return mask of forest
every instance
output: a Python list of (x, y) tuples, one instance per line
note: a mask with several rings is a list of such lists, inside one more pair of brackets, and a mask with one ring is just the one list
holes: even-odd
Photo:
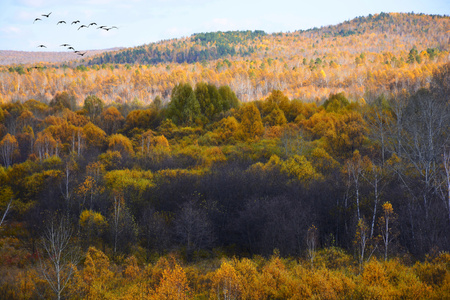
[[(9, 299), (343, 299), (448, 299), (450, 295), (450, 69), (448, 46), (442, 42), (450, 25), (448, 17), (408, 14), (383, 14), (353, 19), (343, 24), (287, 34), (266, 35), (263, 31), (202, 33), (186, 40), (165, 42), (175, 48), (185, 44), (184, 53), (191, 53), (189, 44), (200, 52), (214, 44), (230, 46), (201, 60), (171, 53), (172, 61), (145, 62), (97, 61), (153, 51), (161, 45), (109, 52), (80, 63), (3, 66), (0, 75), (0, 298)], [(375, 40), (381, 35), (387, 35), (380, 43), (392, 39), (408, 39), (420, 45), (402, 44), (395, 48), (360, 52), (357, 45), (344, 51), (357, 35)], [(318, 42), (291, 60), (286, 58), (299, 48), (282, 46), (297, 41), (301, 43), (311, 39)], [(236, 50), (248, 42), (246, 50)], [(314, 59), (307, 55), (321, 53)], [(377, 47), (369, 43), (363, 47)]]

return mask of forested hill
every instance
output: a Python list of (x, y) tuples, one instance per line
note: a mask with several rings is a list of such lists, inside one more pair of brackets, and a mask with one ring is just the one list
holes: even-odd
[(231, 31), (223, 32), (220, 31), (216, 32), (194, 34), (189, 38), (185, 38), (169, 41), (165, 41), (155, 44), (154, 43), (111, 53), (105, 53), (90, 60), (88, 64), (119, 63), (130, 63), (153, 64), (168, 62), (185, 63), (193, 63), (205, 60), (213, 60), (230, 56), (245, 57), (255, 52), (254, 44), (267, 34), (263, 31)]
[(387, 94), (404, 89), (417, 90), (428, 85), (433, 72), (450, 61), (449, 35), (450, 31), (450, 18), (446, 16), (436, 16), (420, 14), (382, 13), (376, 15), (356, 18), (337, 25), (287, 33), (268, 34), (262, 31), (239, 31), (200, 33), (188, 37), (160, 42), (106, 53), (65, 64), (51, 66), (46, 64), (23, 66), (18, 65), (0, 66), (0, 98), (4, 101), (25, 101), (32, 99), (48, 102), (59, 92), (66, 91), (74, 95), (80, 104), (88, 95), (96, 95), (107, 103), (125, 103), (138, 100), (148, 104), (159, 96), (165, 104), (170, 101), (171, 92), (178, 83), (188, 83), (194, 86), (199, 82), (206, 82), (219, 86), (228, 85), (242, 102), (264, 99), (273, 89), (283, 91), (287, 97), (308, 102), (314, 101), (320, 103), (333, 94), (344, 92), (351, 100), (373, 101), (379, 94)]
[[(106, 63), (135, 63), (146, 64), (169, 63), (191, 63), (226, 58), (247, 58), (255, 52), (258, 56), (279, 57), (289, 59), (293, 49), (304, 53), (305, 48), (328, 48), (327, 45), (335, 50), (345, 51), (348, 46), (347, 41), (354, 39), (344, 39), (350, 36), (358, 37), (362, 44), (362, 51), (372, 51), (377, 52), (390, 51), (390, 45), (396, 41), (401, 41), (401, 47), (411, 47), (424, 44), (432, 48), (447, 49), (449, 40), (447, 33), (450, 29), (449, 24), (449, 18), (445, 16), (408, 13), (382, 13), (358, 18), (336, 25), (297, 31), (290, 33), (279, 33), (267, 34), (263, 31), (236, 31), (201, 33), (195, 34), (190, 37), (173, 40), (168, 40), (114, 52), (104, 53), (87, 61), (90, 65)], [(281, 47), (290, 47), (292, 51), (276, 51)], [(372, 43), (370, 39), (377, 36), (377, 42)], [(326, 53), (325, 49), (321, 49), (317, 52)]]

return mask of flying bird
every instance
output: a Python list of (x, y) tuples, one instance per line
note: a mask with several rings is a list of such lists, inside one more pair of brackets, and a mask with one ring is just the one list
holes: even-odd
[(36, 18), (33, 23), (35, 23), (37, 21), (42, 20), (40, 18)]
[(111, 30), (113, 28), (109, 28), (105, 27), (106, 28), (101, 28), (107, 31)]
[(48, 18), (52, 12), (51, 12), (47, 14), (42, 14), (42, 16), (44, 16)]
[(96, 28), (98, 29), (102, 29), (108, 26), (103, 25)]
[(78, 54), (76, 55), (84, 56), (87, 52), (82, 53), (80, 52), (75, 54)]
[(74, 21), (71, 23), (71, 25), (74, 24), (80, 23), (80, 21), (78, 20)]
[(68, 47), (69, 50), (76, 50), (72, 47)]
[(82, 28), (87, 28), (89, 27), (85, 25), (81, 25), (78, 29), (79, 30)]
[(93, 22), (89, 24), (88, 27), (92, 25), (97, 25), (97, 23)]
[(43, 48), (48, 48), (44, 45), (40, 45), (36, 47)]
[(64, 43), (66, 44), (62, 44), (59, 46), (63, 46), (66, 47), (71, 45)]
[(109, 29), (114, 29), (112, 28), (118, 29), (118, 27), (114, 26), (113, 26)]
[(57, 24), (57, 25), (62, 23), (66, 24), (66, 22), (64, 21), (59, 21)]

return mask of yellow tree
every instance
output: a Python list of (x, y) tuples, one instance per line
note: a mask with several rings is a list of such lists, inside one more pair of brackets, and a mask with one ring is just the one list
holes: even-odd
[(176, 299), (183, 300), (190, 299), (189, 294), (190, 291), (185, 271), (183, 269), (179, 264), (175, 263), (174, 267), (167, 268), (163, 271), (162, 278), (156, 290), (156, 295), (155, 299), (162, 300), (169, 300)]
[(388, 248), (392, 241), (396, 238), (397, 234), (394, 227), (396, 220), (397, 220), (397, 216), (394, 212), (391, 202), (386, 202), (382, 205), (383, 210), (382, 214), (379, 219), (378, 224), (380, 230), (380, 234), (381, 238), (384, 248), (384, 256), (386, 262), (388, 253)]
[(58, 151), (57, 150), (58, 146), (57, 142), (53, 137), (51, 133), (47, 131), (43, 132), (39, 132), (36, 139), (35, 144), (35, 148), (40, 160), (47, 158), (54, 155), (57, 155)]
[(15, 137), (12, 135), (8, 133), (0, 142), (0, 152), (4, 165), (7, 167), (11, 166), (13, 162), (14, 155), (17, 151), (18, 147), (18, 143)]
[(228, 299), (226, 300), (240, 299), (242, 292), (243, 288), (241, 279), (239, 274), (231, 264), (226, 261), (223, 261), (220, 268), (215, 271), (212, 280), (212, 294), (214, 298), (219, 299)]
[(263, 122), (262, 124), (261, 116), (260, 112), (254, 103), (250, 103), (242, 106), (242, 117), (240, 126), (240, 130), (242, 133), (244, 138), (249, 139), (253, 139), (261, 135), (264, 131)]
[(110, 262), (107, 256), (103, 252), (99, 250), (94, 247), (90, 247), (87, 252), (84, 264), (84, 268), (79, 279), (83, 282), (79, 283), (83, 286), (83, 294), (86, 299), (105, 299), (108, 294), (109, 287), (114, 277), (114, 273), (110, 269)]

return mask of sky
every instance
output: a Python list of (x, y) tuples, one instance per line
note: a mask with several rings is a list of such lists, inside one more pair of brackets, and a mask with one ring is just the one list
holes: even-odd
[[(261, 0), (257, 1), (237, 0), (0, 0), (0, 50), (33, 51), (71, 51), (59, 45), (66, 43), (72, 45), (77, 50), (107, 49), (118, 47), (133, 47), (169, 39), (187, 37), (195, 33), (218, 31), (241, 30), (262, 30), (268, 33), (279, 32), (291, 32), (296, 30), (337, 24), (356, 17), (383, 12), (409, 12), (444, 15), (450, 15), (450, 1), (446, 0), (339, 0)], [(102, 25), (119, 27), (108, 31), (96, 28)], [(80, 25), (87, 24), (95, 22), (97, 26), (78, 29)], [(81, 20), (78, 25), (70, 25), (74, 20)], [(63, 20), (68, 24), (56, 25)], [(50, 17), (41, 16), (51, 12)], [(37, 48), (42, 44), (48, 48)], [(36, 17), (42, 19), (33, 23)]]

